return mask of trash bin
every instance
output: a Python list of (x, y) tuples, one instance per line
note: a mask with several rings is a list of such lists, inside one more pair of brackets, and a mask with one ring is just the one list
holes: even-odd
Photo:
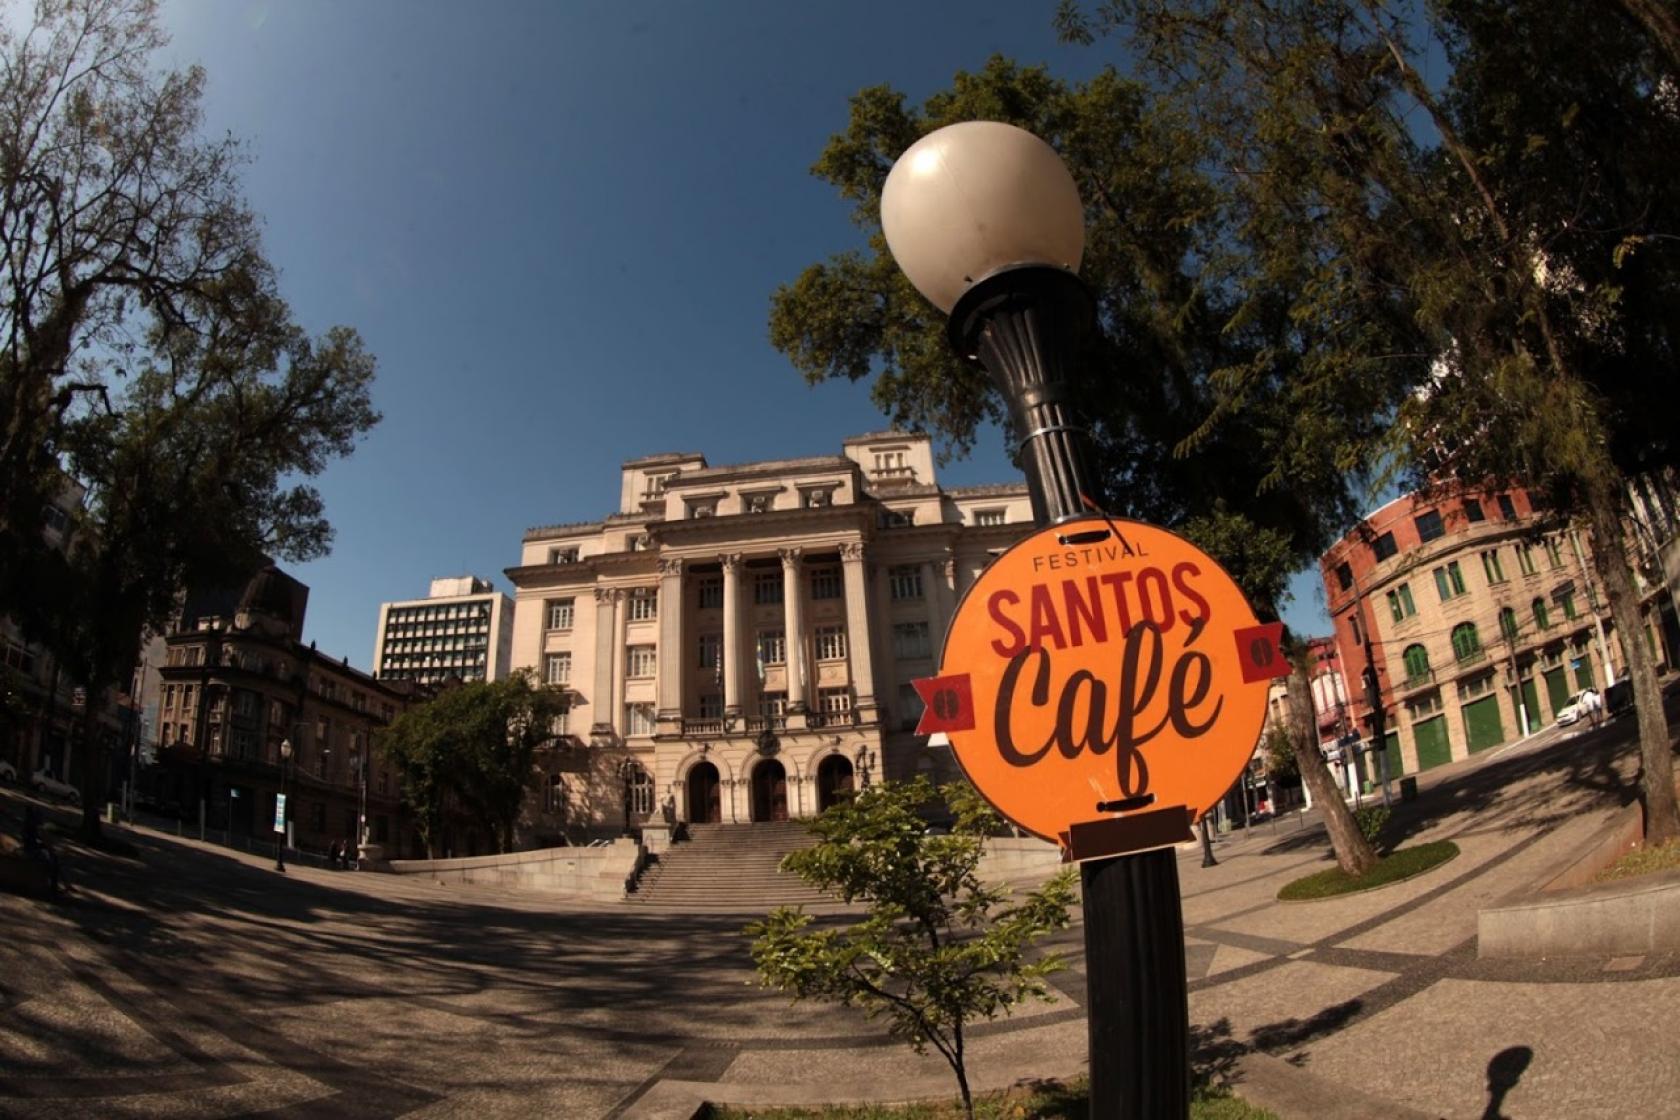
[(1417, 781), (1415, 776), (1405, 776), (1400, 779), (1400, 793), (1402, 802), (1414, 801), (1417, 797)]

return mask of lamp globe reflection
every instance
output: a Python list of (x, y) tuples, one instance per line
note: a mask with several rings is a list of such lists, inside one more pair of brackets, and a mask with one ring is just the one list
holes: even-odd
[(893, 256), (914, 287), (947, 314), (970, 287), (1002, 269), (1023, 265), (1046, 265), (1074, 272), (1079, 268), (1084, 246), (1083, 210), (1075, 182), (1056, 152), (1044, 140), (1018, 127), (1000, 122), (970, 121), (943, 127), (922, 138), (903, 153), (888, 175), (881, 198), (882, 228)]

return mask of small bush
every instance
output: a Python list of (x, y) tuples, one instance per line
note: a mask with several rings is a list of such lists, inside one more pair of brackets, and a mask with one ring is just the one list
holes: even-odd
[(1380, 838), (1392, 815), (1390, 807), (1382, 805), (1372, 805), (1359, 808), (1353, 815), (1356, 824), (1366, 841), (1375, 847), (1379, 844)]

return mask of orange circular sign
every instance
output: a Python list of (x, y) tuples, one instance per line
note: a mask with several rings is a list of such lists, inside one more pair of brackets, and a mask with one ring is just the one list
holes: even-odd
[(920, 731), (945, 731), (967, 776), (1003, 815), (1027, 831), (1066, 844), (1069, 829), (1165, 809), (1179, 813), (1176, 840), (1230, 788), (1250, 758), (1265, 719), (1269, 681), (1287, 673), (1277, 646), (1281, 623), (1261, 627), (1237, 585), (1216, 562), (1181, 537), (1142, 522), (1088, 518), (1038, 531), (1000, 556), (967, 591), (946, 634), (938, 678), (916, 683), (928, 707)]

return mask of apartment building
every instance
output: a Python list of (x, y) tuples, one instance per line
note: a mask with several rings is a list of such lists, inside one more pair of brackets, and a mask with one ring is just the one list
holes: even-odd
[[(1362, 679), (1367, 667), (1375, 671), (1385, 722), (1389, 774), (1416, 773), (1514, 740), (1551, 722), (1572, 694), (1588, 686), (1601, 689), (1622, 675), (1621, 657), (1602, 590), (1596, 582), (1585, 533), (1544, 529), (1524, 489), (1441, 496), (1406, 495), (1373, 512), (1321, 558), (1321, 570), (1344, 673), (1352, 725), (1369, 741), (1373, 708)], [(1658, 647), (1649, 625), (1643, 639)]]
[(713, 466), (697, 452), (653, 455), (623, 463), (618, 508), (601, 520), (535, 528), (524, 534), (520, 564), (505, 572), (515, 587), (513, 663), (572, 696), (528, 831), (535, 837), (590, 834), (685, 822), (749, 822), (813, 816), (845, 792), (883, 777), (954, 776), (949, 748), (931, 748), (913, 733), (921, 708), (909, 681), (933, 673), (946, 627), (961, 596), (992, 557), (1032, 529), (1028, 490), (1021, 484), (942, 489), (927, 437), (888, 431), (847, 439), (837, 455)]
[(383, 680), (407, 680), (432, 685), (453, 678), (465, 681), (500, 681), (509, 673), (512, 644), (512, 599), (496, 591), (488, 581), (473, 576), (433, 579), (426, 599), (381, 603), (373, 661), (376, 676)]

